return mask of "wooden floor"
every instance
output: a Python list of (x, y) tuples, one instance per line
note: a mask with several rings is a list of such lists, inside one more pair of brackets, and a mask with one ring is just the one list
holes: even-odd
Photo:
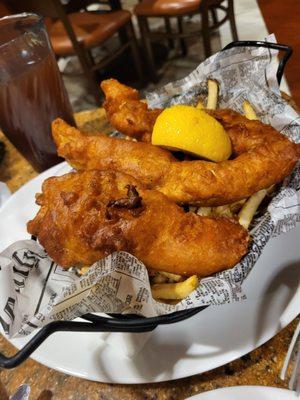
[(258, 3), (266, 23), (269, 33), (275, 33), (278, 43), (287, 44), (293, 47), (294, 52), (286, 67), (285, 74), (287, 80), (293, 97), (297, 104), (300, 105), (300, 0), (258, 0)]

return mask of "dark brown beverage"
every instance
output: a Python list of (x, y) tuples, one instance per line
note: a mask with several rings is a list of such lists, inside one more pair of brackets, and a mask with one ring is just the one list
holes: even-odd
[(72, 111), (64, 85), (43, 23), (40, 17), (32, 14), (22, 14), (0, 19), (0, 126), (6, 136), (38, 171), (42, 171), (62, 161), (56, 154), (56, 148), (51, 135), (51, 123), (55, 118), (60, 117), (74, 126), (74, 121)]

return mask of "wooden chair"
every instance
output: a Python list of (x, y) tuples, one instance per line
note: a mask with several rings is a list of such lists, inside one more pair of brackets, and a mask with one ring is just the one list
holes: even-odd
[[(142, 70), (137, 42), (131, 20), (131, 13), (126, 10), (119, 9), (100, 12), (89, 12), (85, 10), (88, 5), (96, 2), (91, 0), (71, 0), (68, 4), (64, 5), (58, 0), (27, 0), (24, 2), (21, 0), (8, 0), (8, 6), (16, 12), (23, 12), (23, 11), (40, 13), (47, 18), (47, 27), (54, 51), (58, 57), (63, 57), (73, 55), (78, 57), (93, 94), (98, 104), (100, 104), (100, 91), (96, 71), (103, 69), (125, 51), (130, 48), (138, 77), (141, 82), (142, 78)], [(107, 40), (122, 31), (120, 47), (107, 56), (103, 59), (96, 63), (92, 55), (91, 49), (100, 46)], [(100, 3), (108, 5), (109, 1), (101, 1)]]
[(4, 17), (11, 14), (10, 11), (4, 3), (0, 2), (0, 18)]
[[(206, 57), (211, 56), (211, 47), (210, 36), (212, 32), (225, 22), (229, 20), (233, 39), (238, 40), (237, 32), (234, 15), (234, 7), (233, 0), (142, 0), (134, 7), (134, 14), (137, 16), (149, 71), (153, 80), (157, 80), (157, 74), (153, 52), (151, 43), (157, 41), (168, 39), (170, 47), (173, 47), (173, 40), (180, 40), (183, 55), (186, 55), (187, 51), (185, 40), (186, 38), (198, 36), (202, 35), (204, 48)], [(202, 25), (201, 29), (191, 33), (184, 33), (183, 18), (186, 16), (192, 16), (196, 14), (201, 14)], [(165, 21), (166, 32), (151, 32), (149, 25), (149, 18), (163, 18)], [(178, 28), (176, 32), (172, 32), (170, 20), (175, 17), (177, 20)], [(224, 17), (219, 21), (217, 15), (217, 9), (224, 11)], [(209, 13), (211, 13), (212, 19), (210, 24)]]

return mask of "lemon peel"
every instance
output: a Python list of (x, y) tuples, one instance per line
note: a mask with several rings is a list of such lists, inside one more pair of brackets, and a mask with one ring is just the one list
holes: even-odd
[(184, 151), (202, 158), (213, 161), (218, 162), (226, 160), (230, 157), (232, 151), (230, 138), (224, 128), (217, 120), (201, 109), (186, 105), (176, 105), (164, 110), (158, 117), (155, 123), (152, 135), (152, 144), (174, 150)]

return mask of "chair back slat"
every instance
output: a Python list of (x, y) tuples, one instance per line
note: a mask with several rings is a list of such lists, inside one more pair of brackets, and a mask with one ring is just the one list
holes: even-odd
[(97, 1), (93, 0), (71, 0), (64, 4), (64, 7), (67, 13), (77, 12), (78, 11), (82, 10), (86, 10), (88, 6), (92, 5), (94, 4), (98, 6), (101, 5), (111, 8), (110, 5), (110, 1), (108, 0)]
[(96, 0), (71, 0), (62, 4), (59, 0), (7, 0), (7, 6), (14, 12), (32, 12), (41, 14), (41, 15), (53, 18), (59, 18), (58, 13), (63, 11), (68, 14), (69, 13), (76, 12), (81, 10), (85, 10), (89, 6), (93, 4), (101, 5), (110, 7), (110, 1), (108, 0), (94, 1)]

